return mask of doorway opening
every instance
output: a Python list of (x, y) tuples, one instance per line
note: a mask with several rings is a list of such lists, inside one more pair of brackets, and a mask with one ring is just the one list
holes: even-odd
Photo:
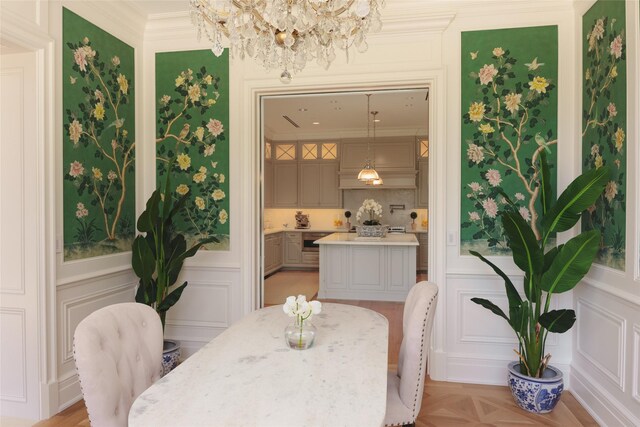
[[(353, 232), (358, 224), (357, 211), (365, 199), (373, 199), (382, 205), (382, 223), (398, 233), (413, 233), (419, 245), (416, 249), (416, 281), (427, 280), (429, 272), (428, 260), (429, 158), (429, 87), (416, 88), (263, 96), (261, 100), (262, 133), (261, 137), (262, 263), (260, 306), (282, 304), (287, 296), (301, 294), (311, 299), (321, 296), (319, 271), (320, 255), (318, 240), (331, 234)], [(356, 178), (368, 158), (382, 179), (382, 185), (367, 185)]]

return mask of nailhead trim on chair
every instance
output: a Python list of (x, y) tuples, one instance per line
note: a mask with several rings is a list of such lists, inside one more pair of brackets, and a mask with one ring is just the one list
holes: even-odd
[[(418, 397), (418, 392), (420, 385), (420, 380), (418, 383), (414, 399), (414, 405), (412, 410), (413, 421), (402, 422), (397, 424), (386, 425), (389, 426), (399, 426), (414, 425), (417, 418), (416, 409), (417, 401)], [(427, 317), (425, 317), (422, 327), (422, 335), (421, 344), (420, 359), (422, 362), (424, 348), (424, 340), (426, 325)], [(426, 312), (429, 312), (432, 305), (438, 294), (437, 290), (435, 294), (429, 302), (429, 305)], [(419, 378), (422, 371), (422, 363), (420, 365)]]
[[(78, 378), (78, 382), (80, 386), (82, 395), (84, 396), (84, 391), (80, 375), (78, 371), (76, 360), (76, 355), (75, 338), (73, 341), (73, 352), (72, 350), (74, 360), (74, 364), (76, 368), (76, 374)], [(87, 407), (87, 413), (89, 420), (89, 425), (91, 426), (94, 424), (92, 420), (91, 414), (88, 409)]]
[[(422, 362), (424, 350), (424, 343), (426, 324), (428, 315), (424, 317), (422, 328), (422, 334), (421, 343), (420, 358), (421, 364), (420, 362), (419, 378), (423, 375), (422, 370)], [(404, 424), (410, 424), (414, 422), (417, 418), (416, 410), (417, 400), (419, 398), (418, 393), (421, 381), (419, 379), (418, 383), (414, 399), (414, 405), (412, 410), (413, 416), (413, 421)], [(427, 313), (429, 312), (434, 301), (438, 294), (437, 291), (429, 302), (429, 305), (427, 309)]]

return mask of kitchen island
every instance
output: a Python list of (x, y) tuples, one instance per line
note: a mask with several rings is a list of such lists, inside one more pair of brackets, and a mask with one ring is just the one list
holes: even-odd
[(320, 246), (320, 273), (319, 298), (388, 301), (405, 301), (408, 291), (416, 281), (416, 249), (419, 244), (414, 234), (389, 234), (385, 237), (377, 239), (357, 237), (355, 233), (334, 233), (314, 242)]

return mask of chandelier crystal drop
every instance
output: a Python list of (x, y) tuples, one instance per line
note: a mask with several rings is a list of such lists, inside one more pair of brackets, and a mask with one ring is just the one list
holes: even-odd
[(190, 14), (193, 23), (196, 27), (199, 41), (203, 32), (212, 44), (212, 52), (219, 57), (224, 50), (222, 42), (224, 36), (229, 40), (231, 56), (243, 59), (247, 56), (256, 59), (268, 70), (279, 67), (282, 71), (281, 80), (286, 83), (291, 80), (291, 74), (301, 71), (309, 61), (315, 59), (318, 65), (327, 69), (336, 57), (336, 49), (345, 50), (348, 62), (350, 47), (364, 53), (367, 49), (366, 34), (370, 31), (378, 32), (381, 28), (380, 10), (384, 5), (384, 0), (190, 0)]

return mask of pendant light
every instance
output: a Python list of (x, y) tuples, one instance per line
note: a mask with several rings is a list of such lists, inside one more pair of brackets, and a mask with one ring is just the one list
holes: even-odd
[(363, 169), (359, 172), (358, 176), (358, 180), (363, 181), (367, 183), (380, 178), (374, 167), (371, 166), (370, 153), (370, 98), (371, 94), (366, 94), (367, 98), (367, 158)]
[[(373, 117), (373, 141), (375, 145), (376, 139), (376, 125), (377, 121), (378, 121), (376, 117), (379, 112), (377, 111), (372, 111), (371, 114)], [(373, 186), (378, 186), (383, 184), (383, 180), (378, 173), (378, 178), (374, 178), (366, 183), (369, 184)], [(375, 160), (374, 158), (373, 164), (373, 168), (375, 171)], [(374, 156), (375, 158), (375, 153)]]

